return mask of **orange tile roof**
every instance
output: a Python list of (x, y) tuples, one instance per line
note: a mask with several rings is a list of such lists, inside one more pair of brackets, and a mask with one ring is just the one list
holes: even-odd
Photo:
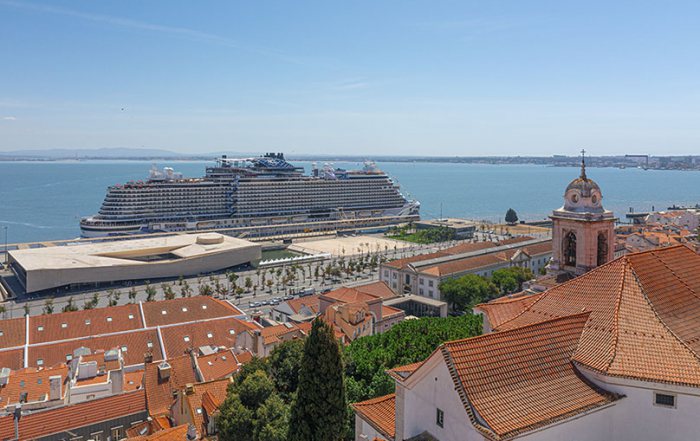
[(429, 274), (435, 276), (444, 276), (467, 271), (471, 271), (504, 263), (508, 261), (519, 251), (524, 252), (532, 257), (552, 252), (552, 241), (545, 241), (543, 242), (511, 249), (499, 252), (495, 252), (453, 260), (427, 267), (419, 269), (419, 272)]
[(361, 291), (357, 289), (349, 287), (341, 287), (320, 296), (332, 299), (336, 302), (343, 303), (354, 303), (376, 301), (378, 297)]
[[(37, 439), (98, 423), (104, 421), (108, 421), (130, 415), (135, 415), (146, 411), (145, 399), (144, 391), (136, 391), (83, 402), (76, 404), (57, 407), (24, 415), (19, 419), (19, 439), (24, 440)], [(14, 439), (14, 425), (13, 414), (0, 418), (0, 439)]]
[[(61, 363), (66, 363), (66, 355), (72, 355), (74, 350), (83, 347), (87, 347), (93, 352), (104, 351), (125, 346), (127, 350), (123, 355), (125, 365), (143, 364), (144, 354), (150, 351), (153, 355), (155, 360), (162, 359), (162, 353), (156, 330), (142, 330), (132, 332), (96, 337), (90, 337), (62, 342), (33, 346), (29, 346), (29, 366), (37, 366), (37, 360), (42, 358), (44, 366), (51, 366)], [(150, 342), (152, 347), (148, 347)]]
[(31, 316), (29, 326), (31, 344), (70, 339), (123, 331), (139, 329), (143, 327), (138, 304), (127, 304), (127, 305), (76, 311), (71, 312)]
[(197, 379), (193, 368), (191, 359), (189, 355), (182, 355), (184, 356), (175, 357), (167, 361), (171, 368), (169, 378), (161, 381), (158, 370), (159, 362), (146, 364), (144, 379), (144, 385), (149, 414), (153, 417), (160, 415), (169, 415), (171, 407), (174, 401), (173, 396), (173, 392), (180, 390), (187, 384), (191, 384), (196, 383)]
[(135, 371), (125, 372), (124, 375), (124, 391), (126, 392), (136, 390), (143, 388), (143, 384), (145, 369), (140, 369)]
[(129, 441), (165, 441), (178, 440), (187, 441), (188, 424), (184, 424), (179, 426), (155, 432), (155, 433), (148, 435), (137, 436), (128, 438)]
[[(603, 391), (578, 373), (571, 360), (589, 316), (583, 313), (510, 330), (446, 343), (441, 346), (441, 351), (472, 423), (478, 430), (495, 439), (508, 438), (552, 423), (612, 402), (618, 397)], [(479, 419), (474, 416), (473, 409), (478, 413)]]
[(354, 286), (353, 288), (363, 293), (371, 295), (375, 297), (385, 299), (389, 299), (393, 298), (397, 296), (391, 289), (386, 282), (380, 281), (369, 283), (361, 285)]
[(234, 318), (224, 318), (161, 328), (161, 333), (166, 350), (168, 358), (184, 354), (190, 349), (205, 346), (212, 346), (230, 348), (236, 346), (236, 336), (247, 330), (260, 329), (250, 323)]
[(230, 379), (222, 379), (209, 382), (195, 384), (191, 394), (186, 395), (187, 402), (194, 420), (193, 423), (200, 434), (206, 433), (206, 428), (204, 420), (203, 396), (208, 394), (207, 403), (208, 408), (207, 412), (209, 416), (212, 416), (213, 410), (217, 409), (220, 404), (226, 399), (228, 388), (230, 384)]
[(5, 367), (14, 370), (21, 369), (24, 365), (24, 350), (20, 348), (21, 349), (4, 350), (0, 351), (0, 368)]
[(395, 435), (395, 394), (391, 394), (352, 404), (353, 408), (360, 416), (380, 433), (389, 439), (393, 439)]
[(218, 300), (207, 296), (196, 296), (192, 297), (182, 298), (152, 302), (146, 302), (142, 303), (143, 311), (147, 326), (152, 327), (221, 317), (240, 315), (240, 311), (227, 302)]
[(386, 371), (387, 373), (394, 378), (402, 381), (416, 370), (423, 365), (424, 361), (413, 363), (407, 365), (399, 366)]
[[(443, 253), (450, 255), (462, 254), (496, 247), (500, 245), (506, 245), (503, 243), (497, 243), (489, 241), (483, 242), (471, 242), (459, 244), (449, 248), (442, 250)], [(527, 238), (529, 239), (524, 240), (531, 240), (531, 238)]]
[(68, 372), (68, 367), (64, 365), (51, 368), (43, 369), (31, 368), (27, 368), (11, 372), (7, 384), (0, 388), (0, 403), (3, 407), (9, 404), (20, 402), (20, 396), (24, 393), (28, 393), (25, 402), (41, 401), (48, 400), (50, 388), (49, 378), (52, 376), (60, 376), (62, 379), (62, 394), (65, 395)]
[(589, 323), (585, 328), (574, 356), (575, 361), (592, 369), (609, 375), (665, 383), (700, 386), (700, 264), (700, 256), (683, 245), (626, 255), (568, 282), (545, 291), (535, 302), (514, 318), (501, 324), (497, 330), (504, 330), (584, 311), (590, 311)]
[(452, 254), (442, 251), (417, 255), (413, 256), (386, 262), (383, 265), (397, 269), (402, 269), (406, 267), (411, 263), (423, 261), (437, 258), (444, 257), (451, 255)]
[(203, 381), (209, 381), (223, 378), (229, 376), (238, 371), (239, 367), (238, 361), (232, 350), (228, 350), (224, 351), (220, 351), (209, 355), (197, 357), (197, 364), (203, 377)]
[(382, 318), (383, 320), (395, 315), (405, 314), (405, 311), (402, 310), (391, 306), (382, 305)]
[(0, 348), (5, 348), (21, 346), (25, 344), (26, 326), (25, 317), (19, 318), (0, 320)]
[(250, 351), (244, 351), (236, 355), (236, 357), (239, 363), (243, 364), (242, 365), (252, 361), (252, 360), (254, 356)]
[(539, 298), (540, 294), (532, 294), (528, 295), (523, 295), (515, 297), (502, 297), (489, 302), (476, 305), (475, 309), (482, 310), (487, 317), (492, 329), (498, 327), (505, 322), (513, 318), (522, 312)]
[[(291, 323), (284, 323), (276, 325), (267, 327), (260, 329), (261, 335), (263, 337), (263, 341), (265, 345), (274, 344), (284, 340), (284, 336), (288, 334), (301, 334), (302, 332), (295, 324)], [(294, 336), (290, 337), (293, 338)]]
[(319, 294), (309, 296), (301, 297), (289, 300), (286, 303), (295, 314), (298, 314), (302, 307), (306, 306), (308, 308), (313, 311), (314, 314), (317, 314), (319, 310), (319, 303), (320, 305)]

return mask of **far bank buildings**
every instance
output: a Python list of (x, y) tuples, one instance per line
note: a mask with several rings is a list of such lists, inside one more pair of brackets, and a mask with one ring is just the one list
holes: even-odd
[(553, 213), (554, 231), (550, 275), (566, 274), (573, 279), (536, 294), (495, 300), (474, 309), (483, 315), (486, 335), (442, 344), (423, 362), (393, 369), (388, 373), (395, 379), (395, 393), (356, 404), (356, 440), (438, 440), (442, 441), (485, 440), (602, 441), (681, 440), (700, 439), (700, 259), (699, 255), (682, 245), (628, 254), (613, 260), (614, 216), (601, 205), (602, 194), (598, 185), (586, 176), (583, 162), (580, 176), (567, 186), (564, 206)]

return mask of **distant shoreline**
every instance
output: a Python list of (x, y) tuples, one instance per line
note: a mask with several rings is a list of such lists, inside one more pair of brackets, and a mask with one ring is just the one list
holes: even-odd
[[(361, 162), (369, 159), (378, 162), (415, 163), (473, 164), (496, 165), (535, 165), (559, 167), (580, 167), (580, 157), (556, 156), (543, 157), (533, 156), (487, 157), (466, 156), (462, 157), (421, 157), (399, 156), (336, 156), (288, 155), (288, 161), (351, 162)], [(646, 157), (640, 158), (630, 158), (623, 156), (592, 156), (586, 158), (586, 166), (597, 168), (644, 168), (650, 170), (685, 170), (696, 171), (700, 170), (700, 156), (648, 156), (648, 166)], [(74, 163), (98, 161), (123, 161), (146, 162), (152, 161), (163, 162), (213, 161), (219, 156), (209, 155), (117, 156), (92, 156), (71, 157), (63, 156), (59, 157), (37, 156), (10, 156), (0, 152), (0, 162), (35, 162), (39, 163), (54, 162), (69, 162)], [(242, 157), (247, 157), (252, 155), (240, 155)], [(238, 155), (228, 155), (233, 158)]]

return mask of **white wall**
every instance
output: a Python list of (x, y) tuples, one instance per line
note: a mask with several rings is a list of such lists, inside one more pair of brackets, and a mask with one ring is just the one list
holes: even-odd
[[(483, 436), (474, 429), (466, 411), (455, 388), (453, 381), (441, 354), (437, 353), (432, 357), (439, 357), (439, 362), (432, 369), (427, 365), (423, 367), (429, 371), (421, 373), (422, 379), (411, 388), (404, 388), (404, 394), (403, 405), (404, 409), (403, 422), (404, 428), (402, 436), (406, 439), (427, 431), (441, 441), (460, 441), (483, 440)], [(444, 427), (440, 428), (436, 423), (436, 412), (438, 408), (444, 411)], [(397, 400), (401, 394), (397, 392)]]
[[(626, 395), (626, 397), (618, 401), (609, 414), (611, 430), (606, 439), (625, 441), (655, 440), (676, 441), (700, 439), (700, 389), (638, 381), (604, 376), (582, 369), (585, 375), (604, 389)], [(676, 395), (676, 408), (668, 408), (660, 406), (654, 404), (654, 392)]]

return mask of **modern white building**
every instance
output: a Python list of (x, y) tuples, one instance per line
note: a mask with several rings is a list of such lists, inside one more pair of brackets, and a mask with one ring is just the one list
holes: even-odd
[(10, 266), (27, 293), (65, 286), (128, 280), (150, 280), (206, 273), (260, 260), (261, 256), (261, 245), (216, 233), (204, 233), (153, 237), (144, 239), (106, 241), (87, 244), (13, 250), (9, 252)]

